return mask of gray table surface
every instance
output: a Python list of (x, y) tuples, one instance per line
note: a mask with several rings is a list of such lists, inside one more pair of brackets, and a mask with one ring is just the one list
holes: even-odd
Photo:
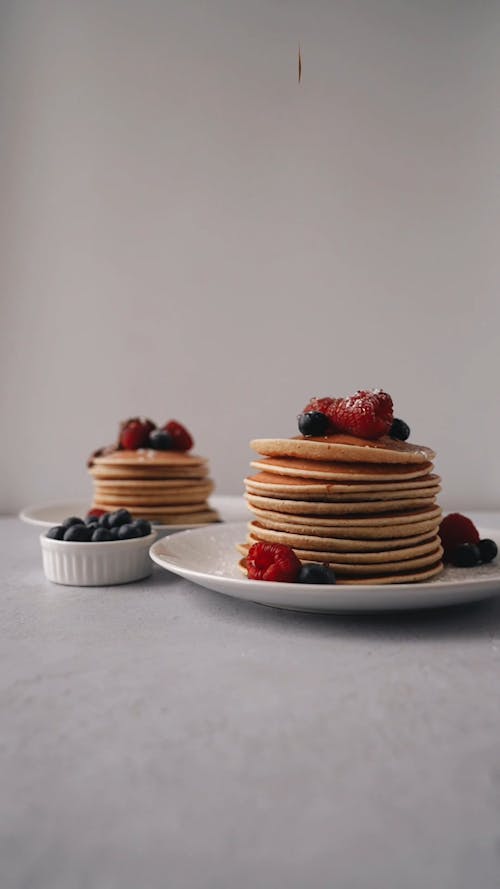
[[(500, 597), (479, 604), (413, 614), (335, 617), (284, 612), (239, 602), (201, 589), (156, 568), (150, 580), (110, 589), (57, 587), (43, 578), (37, 530), (14, 519), (1, 519), (0, 530), (1, 853), (1, 889), (141, 889), (203, 887), (218, 889), (330, 887), (349, 889), (498, 889), (500, 882)], [(500, 514), (485, 519), (500, 528)]]

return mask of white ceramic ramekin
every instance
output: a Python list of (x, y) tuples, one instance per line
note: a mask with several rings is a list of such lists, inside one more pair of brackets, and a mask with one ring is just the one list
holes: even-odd
[(46, 576), (50, 581), (61, 584), (83, 586), (104, 586), (131, 582), (147, 577), (152, 573), (153, 563), (149, 555), (149, 549), (156, 537), (156, 531), (146, 536), (119, 541), (99, 542), (76, 542), (64, 541), (48, 538), (45, 533), (40, 536), (44, 571)]

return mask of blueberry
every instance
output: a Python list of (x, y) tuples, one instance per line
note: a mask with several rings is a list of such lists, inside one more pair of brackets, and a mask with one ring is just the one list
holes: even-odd
[(139, 530), (140, 536), (148, 536), (151, 532), (151, 524), (149, 521), (142, 519), (137, 519), (132, 524)]
[(116, 526), (113, 528), (109, 529), (110, 534), (112, 540), (118, 540), (119, 538), (119, 532), (121, 527), (124, 527), (122, 526)]
[(475, 544), (468, 543), (464, 543), (457, 546), (453, 552), (452, 559), (452, 564), (458, 567), (474, 567), (480, 562), (481, 558), (479, 547)]
[(94, 525), (97, 526), (99, 520), (99, 516), (92, 515), (88, 515), (85, 519), (85, 524), (88, 526)]
[(329, 422), (328, 418), (325, 414), (318, 411), (311, 411), (299, 415), (298, 422), (299, 431), (305, 436), (323, 436), (326, 432)]
[(149, 440), (149, 447), (158, 450), (169, 450), (173, 448), (174, 442), (172, 436), (164, 430), (157, 429), (150, 433)]
[(98, 522), (98, 527), (110, 528), (109, 527), (109, 519), (111, 514), (112, 513), (106, 512), (99, 517)]
[(117, 539), (120, 540), (135, 538), (142, 536), (137, 528), (134, 524), (130, 523), (119, 526), (118, 532)]
[(497, 556), (498, 552), (498, 548), (496, 543), (491, 539), (483, 539), (479, 541), (478, 545), (481, 561), (485, 563), (491, 562)]
[(128, 524), (132, 521), (132, 517), (130, 513), (127, 509), (122, 508), (115, 511), (109, 514), (108, 525), (109, 528), (112, 528), (127, 524)]
[(316, 563), (306, 563), (301, 566), (298, 578), (298, 582), (302, 583), (321, 584), (336, 584), (336, 579), (334, 571), (326, 564)]
[(91, 542), (106, 542), (112, 540), (112, 532), (106, 528), (101, 527), (97, 527), (92, 533)]
[(407, 423), (402, 420), (398, 418), (394, 418), (389, 433), (390, 437), (394, 439), (405, 441), (409, 438), (410, 434), (410, 428)]
[(72, 526), (79, 525), (84, 525), (84, 520), (78, 517), (72, 516), (65, 519), (61, 524), (61, 525), (65, 530)]
[(61, 525), (55, 526), (49, 529), (46, 534), (46, 537), (53, 539), (62, 540), (64, 536), (65, 532), (65, 528)]
[(91, 531), (82, 523), (71, 526), (65, 530), (63, 541), (74, 542), (90, 542)]

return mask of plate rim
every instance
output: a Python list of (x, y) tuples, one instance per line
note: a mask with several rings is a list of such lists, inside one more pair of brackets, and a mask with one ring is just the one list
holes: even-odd
[[(31, 504), (23, 507), (17, 512), (17, 517), (26, 524), (40, 528), (47, 528), (52, 527), (53, 523), (46, 520), (36, 519), (32, 518), (28, 513), (40, 510), (54, 508), (62, 508), (66, 505), (81, 503), (83, 505), (85, 501), (81, 498), (76, 498), (72, 500), (68, 498), (65, 500), (57, 500)], [(210, 495), (209, 499), (219, 511), (224, 508), (223, 502), (225, 501), (226, 505), (230, 502), (236, 505), (237, 501), (243, 507), (245, 502), (243, 495), (219, 494), (215, 493)], [(168, 530), (174, 533), (179, 533), (188, 530), (197, 530), (207, 528), (207, 523), (186, 524), (178, 525), (168, 524), (163, 524), (152, 522), (153, 527), (157, 530)], [(222, 524), (229, 524), (223, 520)]]

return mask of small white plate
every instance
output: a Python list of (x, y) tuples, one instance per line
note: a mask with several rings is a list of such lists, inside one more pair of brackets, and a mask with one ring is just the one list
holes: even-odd
[[(412, 584), (376, 585), (327, 585), (256, 581), (244, 578), (238, 566), (239, 557), (235, 545), (245, 540), (248, 526), (243, 523), (207, 526), (202, 529), (190, 530), (159, 540), (151, 546), (150, 555), (157, 564), (203, 587), (234, 597), (274, 607), (301, 611), (342, 612), (415, 609), (442, 606), (484, 599), (500, 593), (500, 566), (496, 560), (491, 564), (472, 569), (447, 568), (436, 580)], [(500, 543), (500, 531), (480, 529), (481, 537), (490, 537)]]
[[(90, 501), (68, 501), (29, 506), (20, 511), (19, 517), (25, 522), (41, 527), (49, 528), (60, 523), (69, 516), (75, 516), (84, 517), (91, 507)], [(211, 506), (218, 511), (223, 522), (229, 522), (249, 520), (250, 516), (246, 503), (242, 496), (228, 495), (213, 495), (209, 501)], [(194, 524), (190, 525), (165, 525), (153, 523), (158, 537), (190, 528), (208, 527), (205, 525)]]

